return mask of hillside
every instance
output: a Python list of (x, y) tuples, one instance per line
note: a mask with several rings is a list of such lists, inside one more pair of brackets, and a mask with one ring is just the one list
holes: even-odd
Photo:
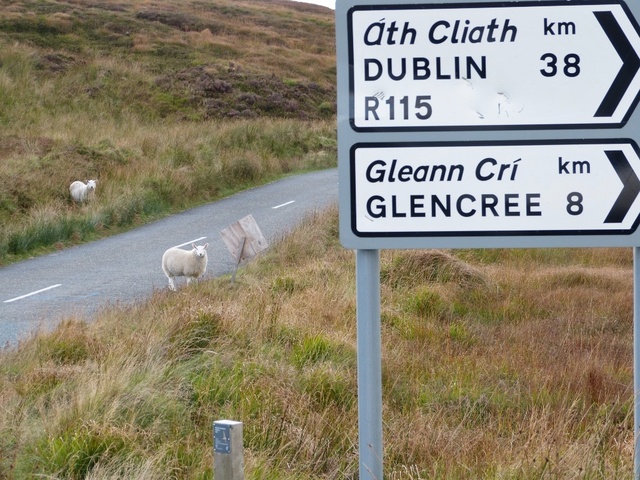
[[(335, 67), (332, 11), (309, 4), (279, 0), (161, 1), (157, 2), (121, 1), (117, 2), (71, 1), (27, 1), (5, 2), (0, 19), (0, 39), (5, 57), (3, 61), (5, 82), (11, 79), (8, 49), (16, 55), (27, 54), (22, 60), (34, 66), (33, 93), (54, 83), (67, 85), (75, 106), (113, 100), (112, 115), (130, 109), (150, 118), (195, 119), (269, 116), (304, 119), (329, 118), (335, 109)], [(69, 98), (50, 98), (47, 109), (60, 112)], [(2, 108), (3, 124), (12, 124), (11, 110)], [(129, 70), (119, 70), (125, 63)]]
[[(336, 166), (333, 11), (285, 0), (68, 0), (0, 1), (0, 265), (101, 237), (290, 173)], [(253, 261), (241, 266), (235, 281), (217, 277), (173, 292), (164, 289), (133, 305), (104, 308), (93, 321), (71, 313), (53, 332), (36, 332), (14, 348), (0, 350), (0, 480), (34, 478), (101, 480), (211, 479), (213, 475), (212, 422), (224, 418), (243, 421), (246, 480), (358, 480), (358, 457), (355, 265), (353, 252), (339, 245), (337, 208), (313, 215)], [(389, 480), (552, 479), (608, 480), (633, 478), (633, 259), (631, 249), (389, 250), (381, 252), (381, 293), (384, 478)], [(85, 206), (70, 201), (68, 184), (75, 179), (98, 178), (97, 198)]]
[[(335, 69), (333, 11), (318, 6), (282, 0), (158, 1), (24, 1), (0, 2), (0, 224), (0, 264), (53, 248), (105, 235), (167, 213), (212, 200), (237, 189), (290, 172), (335, 165)], [(98, 179), (97, 202), (80, 210), (69, 201), (68, 186), (73, 180)]]

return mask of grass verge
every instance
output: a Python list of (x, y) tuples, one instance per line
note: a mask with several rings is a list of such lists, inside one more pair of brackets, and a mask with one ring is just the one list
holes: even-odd
[[(50, 476), (64, 478), (210, 478), (212, 474), (212, 422), (223, 417), (243, 421), (247, 479), (356, 479), (358, 475), (354, 256), (338, 244), (336, 210), (312, 217), (239, 272), (233, 286), (227, 278), (213, 279), (175, 292), (157, 292), (148, 301), (132, 307), (104, 311), (93, 324), (71, 317), (52, 333), (40, 333), (0, 355), (0, 477)], [(632, 261), (630, 249), (382, 251), (381, 260), (385, 479), (538, 478), (631, 479), (633, 468), (632, 338)]]

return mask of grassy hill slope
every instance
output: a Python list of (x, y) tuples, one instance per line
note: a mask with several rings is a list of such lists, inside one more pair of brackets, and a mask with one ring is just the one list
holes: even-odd
[[(111, 1), (3, 1), (0, 16), (0, 264), (41, 251), (95, 238), (167, 213), (212, 200), (238, 189), (292, 172), (335, 165), (335, 69), (333, 13), (330, 9), (286, 1)], [(79, 208), (69, 200), (68, 185), (74, 180), (98, 179), (97, 199), (92, 205)]]

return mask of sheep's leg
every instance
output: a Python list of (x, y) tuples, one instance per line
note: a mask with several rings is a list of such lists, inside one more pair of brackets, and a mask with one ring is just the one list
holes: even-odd
[(176, 291), (176, 289), (173, 278), (172, 277), (168, 277), (169, 282), (169, 286), (170, 290), (175, 291)]

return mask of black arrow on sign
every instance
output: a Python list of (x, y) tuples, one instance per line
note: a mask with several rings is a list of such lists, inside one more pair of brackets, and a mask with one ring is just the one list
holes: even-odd
[(640, 181), (632, 168), (623, 152), (618, 150), (613, 151), (604, 151), (623, 184), (623, 188), (604, 222), (605, 223), (621, 223), (637, 197), (640, 190)]
[(613, 115), (630, 84), (640, 67), (640, 59), (615, 18), (611, 11), (593, 12), (601, 26), (623, 62), (623, 64), (614, 81), (597, 110), (595, 117), (610, 117)]

